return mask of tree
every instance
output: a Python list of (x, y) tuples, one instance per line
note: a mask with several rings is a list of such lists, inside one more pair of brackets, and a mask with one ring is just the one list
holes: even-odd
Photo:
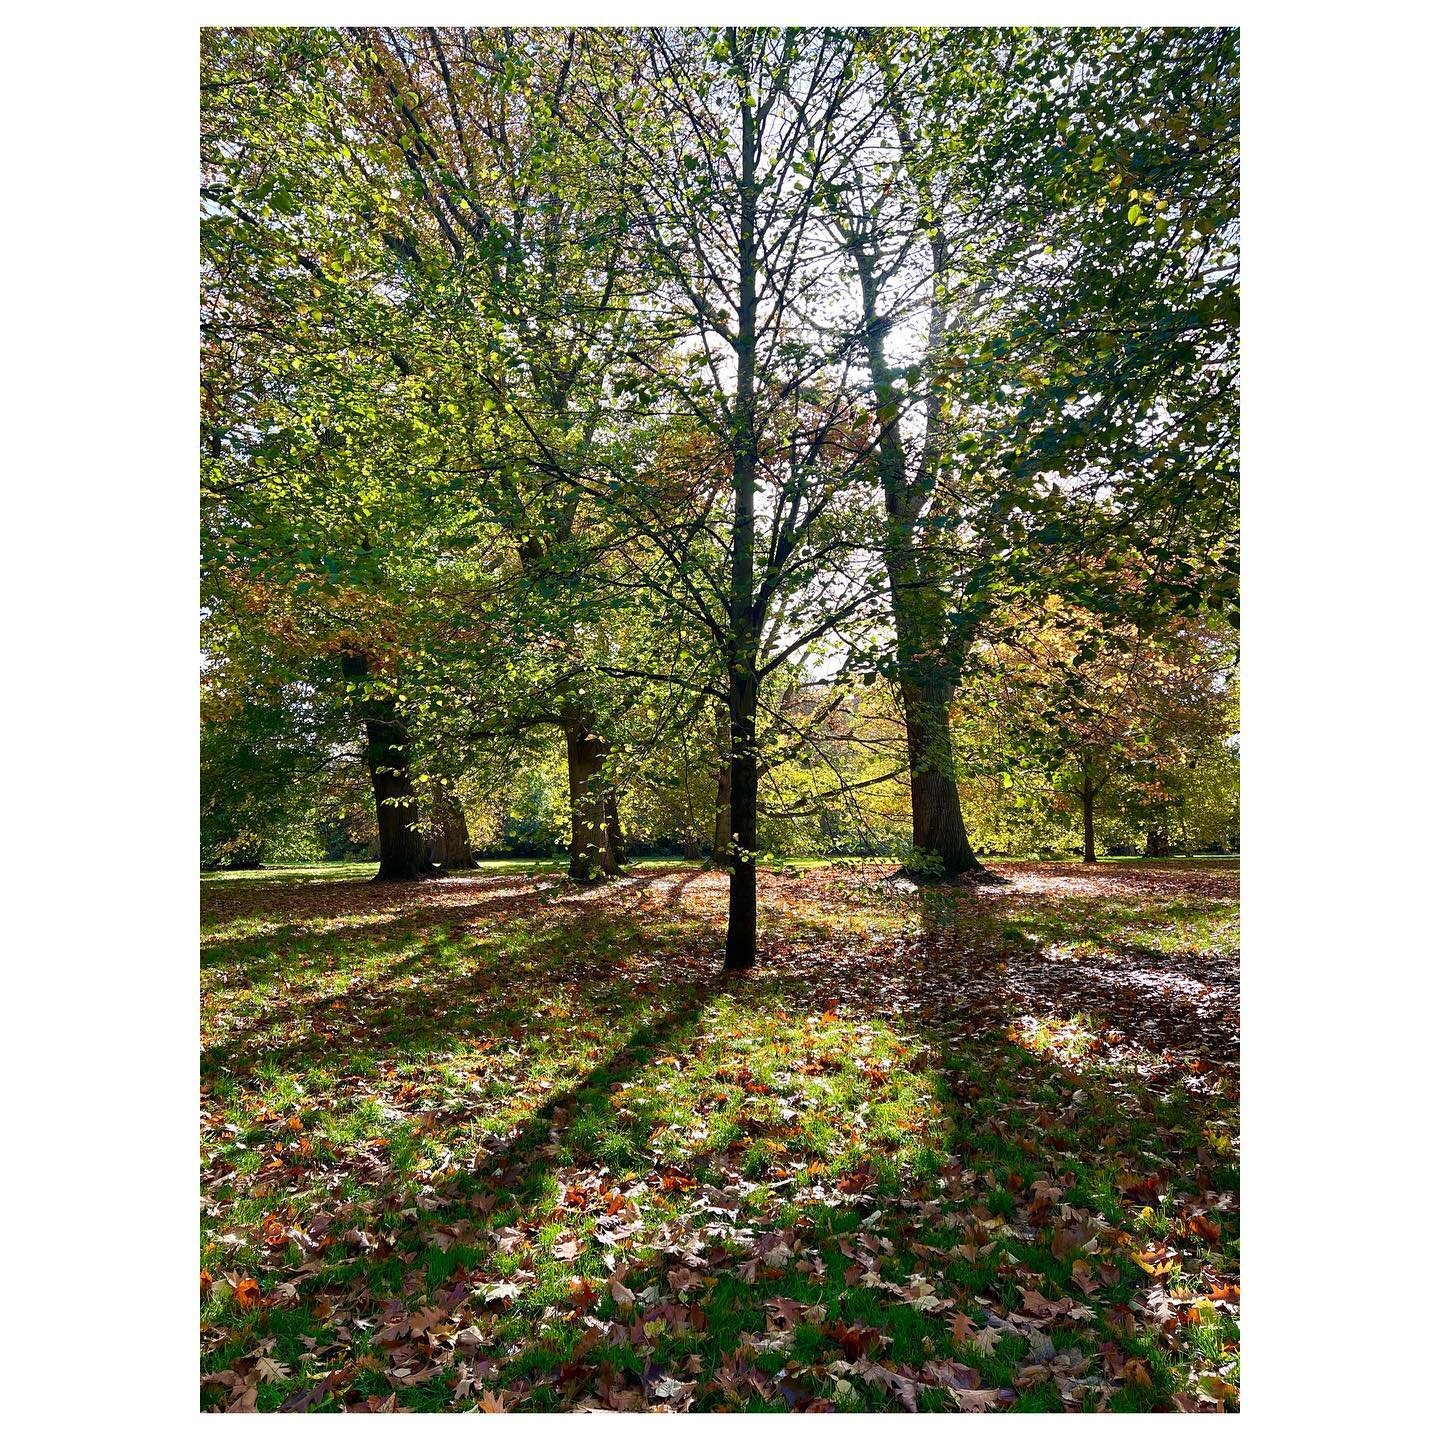
[[(613, 873), (618, 848), (610, 772), (591, 752), (610, 750), (593, 667), (573, 643), (547, 652), (549, 673), (528, 688), (514, 684), (506, 658), (490, 646), (463, 647), (466, 682), (483, 686), (491, 731), (456, 728), (449, 717), (473, 708), (437, 655), (456, 656), (456, 620), (488, 609), (498, 580), (534, 627), (572, 638), (604, 539), (579, 484), (615, 430), (607, 379), (631, 316), (621, 226), (595, 208), (593, 171), (605, 161), (587, 133), (573, 87), (581, 36), (554, 32), (396, 31), (222, 33), (213, 39), (207, 129), (206, 224), (214, 293), (212, 332), (232, 342), (225, 367), (238, 381), (213, 407), (216, 468), (285, 470), (290, 492), (261, 517), (252, 481), (227, 481), (217, 518), (272, 574), (320, 552), (349, 580), (357, 548), (370, 558), (365, 584), (397, 597), (429, 633), (422, 650), (408, 652), (409, 734), (421, 745), (432, 730), (451, 748), (486, 742), (502, 707), (504, 731), (555, 723), (574, 758), (575, 878)], [(314, 452), (337, 439), (353, 456), (359, 428), (367, 446), (357, 465), (406, 513), (419, 506), (424, 516), (404, 537), (418, 543), (394, 562), (429, 564), (431, 579), (422, 591), (389, 571), (376, 526), (359, 527), (338, 458), (318, 467)], [(230, 68), (280, 75), (274, 103), (256, 113), (231, 100)], [(313, 425), (338, 392), (357, 395), (359, 426)], [(257, 374), (283, 410), (281, 425), (253, 425)], [(497, 538), (508, 540), (520, 580), (495, 573)], [(443, 593), (448, 614), (427, 600)]]
[[(694, 418), (729, 480), (725, 490), (693, 491), (689, 511), (675, 524), (637, 487), (643, 527), (673, 563), (671, 577), (660, 582), (708, 631), (722, 662), (730, 735), (730, 877), (725, 967), (745, 970), (755, 962), (760, 689), (766, 677), (806, 644), (873, 601), (874, 588), (862, 574), (827, 596), (830, 614), (818, 611), (826, 569), (833, 575), (847, 544), (833, 528), (842, 494), (870, 447), (856, 444), (853, 397), (839, 382), (851, 336), (837, 341), (804, 315), (830, 277), (814, 245), (821, 215), (811, 157), (828, 166), (859, 141), (853, 126), (839, 124), (847, 106), (859, 102), (853, 33), (741, 30), (722, 31), (647, 31), (625, 87), (601, 99), (609, 131), (626, 158), (624, 200), (665, 289), (653, 300), (687, 359), (682, 373), (652, 365), (653, 385)], [(797, 633), (764, 661), (760, 655), (767, 624), (780, 609)], [(708, 529), (717, 509), (724, 515), (724, 532)], [(657, 95), (650, 110), (629, 97)]]
[(1017, 34), (995, 122), (944, 154), (944, 165), (989, 172), (966, 187), (993, 197), (1005, 212), (986, 260), (1000, 272), (944, 373), (949, 403), (966, 417), (960, 447), (992, 467), (997, 481), (985, 525), (994, 535), (988, 571), (1035, 597), (1056, 590), (1060, 565), (1074, 564), (1086, 586), (1096, 582), (1095, 560), (1141, 555), (1145, 588), (1129, 591), (1135, 614), (1205, 610), (1236, 622), (1238, 596), (1238, 250), (1239, 76), (1237, 30), (1156, 28), (1035, 31)]
[(381, 867), (375, 878), (381, 881), (412, 881), (430, 873), (426, 839), (421, 824), (421, 806), (410, 774), (410, 735), (393, 692), (393, 681), (374, 673), (370, 657), (360, 649), (342, 652), (342, 673), (354, 694), (355, 712), (365, 731), (365, 759), (375, 793)]
[(1167, 813), (1179, 797), (1179, 779), (1202, 755), (1234, 733), (1234, 650), (1224, 626), (1197, 616), (1175, 616), (1147, 633), (1126, 620), (1081, 611), (1055, 597), (1038, 613), (1014, 618), (1008, 639), (984, 650), (985, 675), (976, 680), (1000, 715), (1013, 762), (1049, 773), (1056, 788), (1080, 809), (1085, 863), (1096, 863), (1096, 816), (1103, 800), (1111, 798), (1145, 834), (1146, 854), (1163, 855), (1169, 850)]
[(951, 876), (976, 866), (958, 801), (950, 724), (954, 691), (994, 608), (1080, 586), (1086, 604), (1096, 584), (1093, 556), (1144, 547), (1150, 578), (1137, 606), (1224, 606), (1233, 600), (1235, 380), (1234, 212), (1238, 90), (1233, 31), (867, 31), (864, 51), (885, 123), (821, 189), (837, 239), (853, 267), (878, 434), (875, 469), (886, 511), (883, 557), (890, 586), (898, 676), (910, 756), (914, 848)]

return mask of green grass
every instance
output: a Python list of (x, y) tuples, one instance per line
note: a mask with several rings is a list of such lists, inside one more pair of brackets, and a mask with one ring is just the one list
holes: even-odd
[(1012, 866), (1008, 888), (914, 890), (888, 882), (885, 866), (789, 867), (762, 880), (763, 964), (739, 980), (718, 975), (724, 882), (679, 865), (644, 865), (615, 885), (577, 890), (551, 867), (498, 863), (475, 876), (415, 887), (366, 886), (371, 866), (332, 866), (208, 877), (202, 884), (202, 1334), (205, 1407), (470, 1409), (480, 1400), (507, 1408), (1162, 1409), (1233, 1404), (1238, 1375), (1238, 1123), (1233, 1020), (1237, 914), (1232, 865), (1187, 865)]

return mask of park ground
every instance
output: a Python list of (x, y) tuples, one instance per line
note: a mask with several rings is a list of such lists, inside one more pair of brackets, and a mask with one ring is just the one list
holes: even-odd
[(994, 865), (995, 883), (915, 889), (878, 863), (784, 867), (761, 874), (761, 964), (741, 978), (721, 976), (726, 880), (691, 866), (642, 866), (604, 887), (576, 887), (553, 870), (510, 863), (419, 885), (367, 885), (367, 866), (208, 877), (202, 884), (202, 1408), (216, 1410), (1209, 1410), (1238, 1408), (1238, 864), (1213, 861)]

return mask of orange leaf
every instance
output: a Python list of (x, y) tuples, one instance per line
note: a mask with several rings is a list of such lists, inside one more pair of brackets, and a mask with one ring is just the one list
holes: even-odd
[(1193, 1215), (1188, 1222), (1188, 1228), (1190, 1232), (1204, 1239), (1212, 1244), (1217, 1244), (1221, 1238), (1221, 1228), (1217, 1223), (1202, 1215)]

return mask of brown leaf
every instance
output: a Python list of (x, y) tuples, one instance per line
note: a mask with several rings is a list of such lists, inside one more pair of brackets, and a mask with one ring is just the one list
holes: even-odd
[(825, 1326), (824, 1333), (830, 1338), (836, 1341), (847, 1358), (852, 1361), (879, 1348), (884, 1341), (879, 1329), (857, 1325), (851, 1326), (840, 1320)]
[(1187, 1229), (1193, 1234), (1212, 1244), (1219, 1244), (1222, 1233), (1220, 1225), (1205, 1216), (1196, 1214), (1190, 1217), (1187, 1223)]
[(586, 1277), (573, 1277), (569, 1283), (568, 1303), (579, 1313), (593, 1308), (599, 1297), (599, 1292)]

